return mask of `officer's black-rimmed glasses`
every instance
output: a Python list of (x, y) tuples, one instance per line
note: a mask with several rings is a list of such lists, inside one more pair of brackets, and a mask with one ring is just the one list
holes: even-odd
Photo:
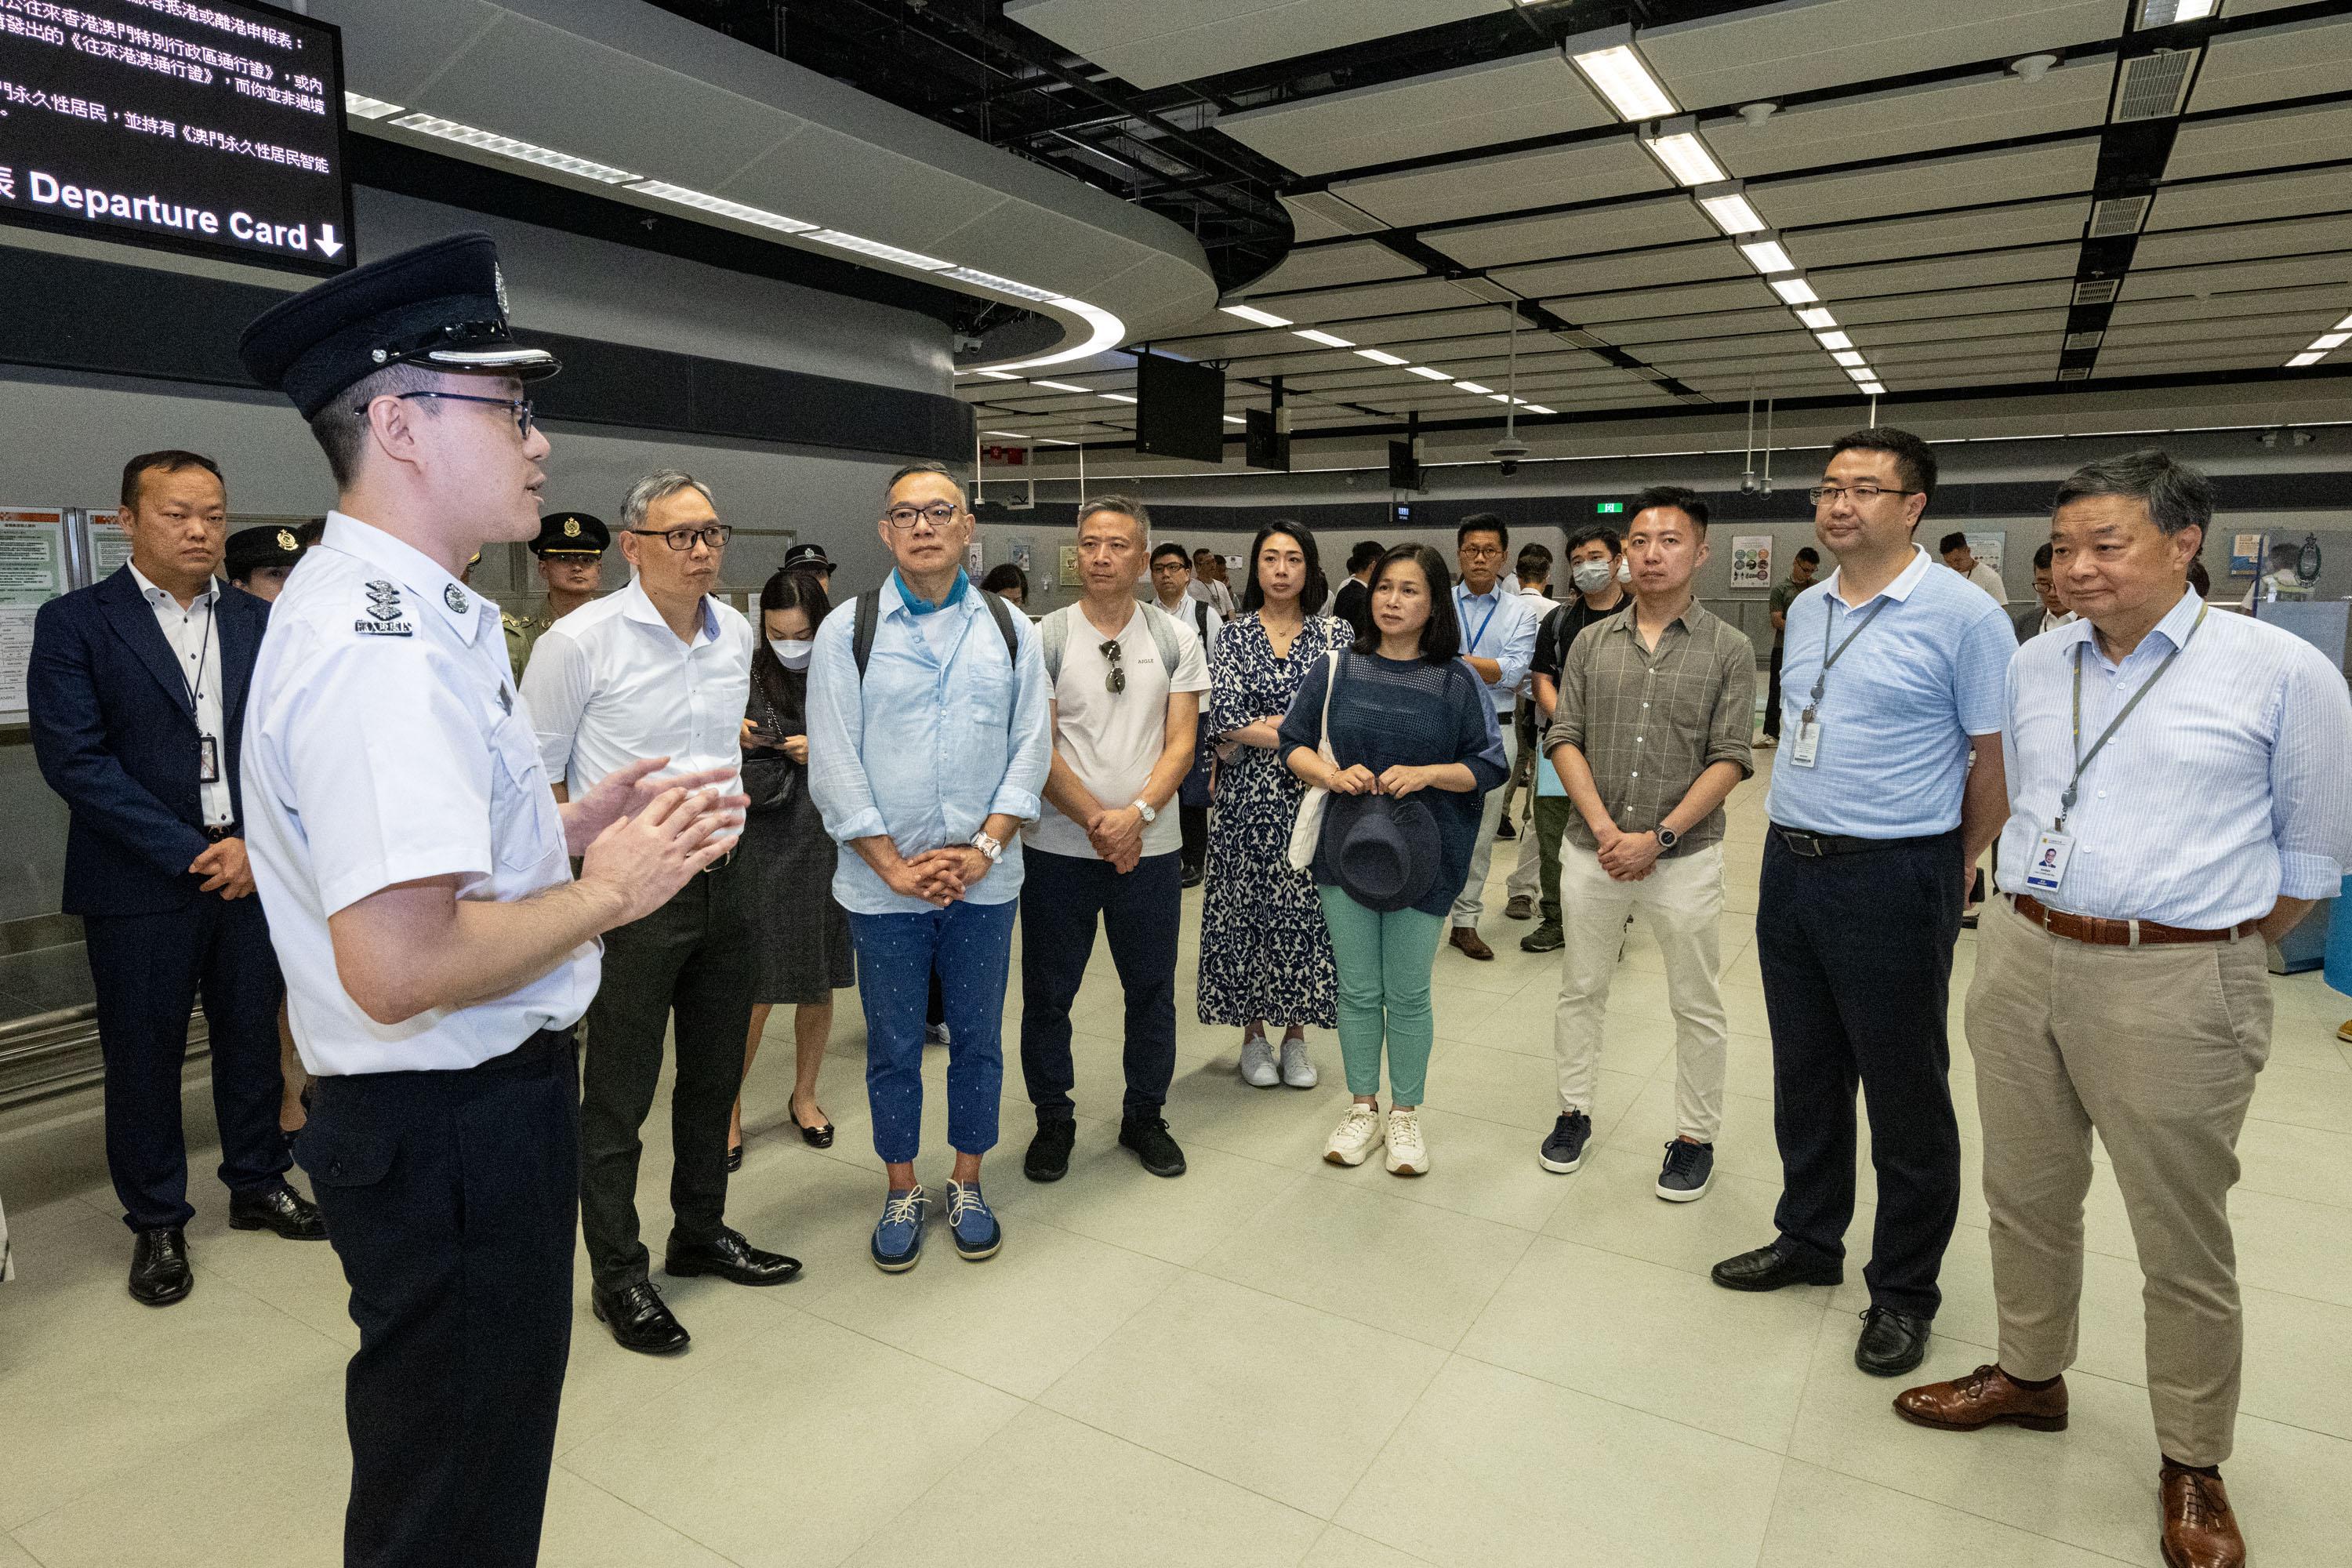
[(698, 541), (715, 552), (724, 548), (731, 535), (731, 525), (713, 524), (698, 528), (682, 528), (665, 531), (639, 529), (624, 531), (640, 537), (660, 538), (672, 552), (683, 552), (691, 550)]
[[(382, 394), (398, 400), (425, 399), (467, 402), (506, 408), (516, 422), (520, 435), (527, 440), (534, 426), (535, 406), (530, 398), (505, 399), (431, 390), (419, 390), (394, 394)], [(365, 415), (368, 404), (354, 405), (353, 413)]]

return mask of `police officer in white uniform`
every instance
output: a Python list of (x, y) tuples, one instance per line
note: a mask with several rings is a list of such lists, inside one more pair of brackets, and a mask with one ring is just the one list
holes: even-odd
[(530, 718), (513, 685), (496, 607), (460, 584), (457, 574), (482, 543), (534, 538), (547, 444), (520, 384), (556, 371), (553, 356), (511, 340), (489, 237), (462, 234), (356, 269), (275, 307), (246, 330), (239, 353), (255, 378), (289, 395), (326, 451), (341, 495), (321, 542), (277, 605), (247, 705), (243, 776), (254, 871), (289, 986), (293, 1032), (318, 1089), (296, 1156), (312, 1175), (349, 1282), (362, 1343), (347, 1372), (347, 1419), (354, 1465), (343, 1560), (373, 1568), (535, 1563), (571, 1323), (578, 1159), (575, 1025), (598, 985), (601, 932), (656, 909), (734, 841), (741, 797), (715, 794), (712, 777), (649, 778), (666, 758), (624, 767), (582, 801), (558, 806), (540, 766)]

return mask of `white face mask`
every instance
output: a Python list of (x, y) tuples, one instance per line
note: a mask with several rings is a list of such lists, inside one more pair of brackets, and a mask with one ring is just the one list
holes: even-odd
[(1600, 561), (1576, 563), (1571, 573), (1571, 580), (1576, 589), (1582, 593), (1594, 593), (1607, 585), (1613, 575), (1611, 563)]
[(809, 666), (814, 640), (771, 639), (768, 646), (786, 669), (803, 670)]
[(1617, 581), (1622, 585), (1630, 585), (1633, 580), (1633, 574), (1629, 562), (1621, 558), (1617, 565), (1616, 574)]

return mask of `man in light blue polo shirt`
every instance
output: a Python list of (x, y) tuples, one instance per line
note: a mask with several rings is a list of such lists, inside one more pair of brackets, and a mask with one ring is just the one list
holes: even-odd
[(1716, 1283), (1746, 1291), (1839, 1282), (1855, 1194), (1855, 1087), (1866, 1092), (1879, 1203), (1866, 1279), (1872, 1300), (1854, 1359), (1864, 1372), (1893, 1377), (1919, 1364), (1940, 1299), (1937, 1279), (1959, 1205), (1959, 1146), (1947, 1079), (1948, 979), (1970, 868), (1998, 833), (2006, 812), (2000, 745), (2007, 665), (2017, 646), (2005, 610), (1962, 577), (1942, 569), (1914, 540), (1937, 478), (1933, 453), (1910, 432), (1877, 426), (1836, 441), (1815, 500), (1817, 539), (1840, 560), (1828, 580), (1798, 596), (1786, 612), (1780, 750), (1774, 765), (1757, 922), (1759, 955), (1774, 1049), (1776, 1135), (1785, 1172), (1774, 1242), (1717, 1265)]
[(959, 1255), (975, 1262), (997, 1251), (1003, 1233), (978, 1184), (982, 1156), (996, 1142), (1002, 1080), (1001, 1017), (1023, 862), (1017, 829), (1037, 817), (1051, 762), (1050, 696), (1035, 633), (1027, 619), (971, 584), (961, 565), (974, 525), (960, 485), (938, 464), (916, 464), (893, 476), (878, 530), (897, 565), (882, 587), (820, 625), (812, 656), (808, 691), (809, 789), (834, 839), (856, 853), (839, 857), (832, 891), (848, 913), (868, 1035), (867, 1082), (877, 1152), (888, 1167), (886, 1207), (871, 1244), (877, 1266), (895, 1273), (919, 1262), (929, 1196), (914, 1176), (922, 1101), (921, 1059), (930, 981), (937, 973), (952, 1041), (947, 1081), (953, 1174), (946, 1188), (950, 1227)]
[[(1507, 528), (1499, 515), (1480, 512), (1465, 519), (1457, 530), (1457, 563), (1461, 574), (1453, 592), (1465, 659), (1485, 687), (1504, 735), (1515, 736), (1513, 717), (1518, 686), (1528, 674), (1542, 617), (1536, 604), (1500, 577), (1508, 542)], [(1472, 960), (1491, 961), (1495, 953), (1477, 931), (1496, 832), (1504, 811), (1504, 791), (1487, 794), (1465, 884), (1451, 908), (1451, 944)]]

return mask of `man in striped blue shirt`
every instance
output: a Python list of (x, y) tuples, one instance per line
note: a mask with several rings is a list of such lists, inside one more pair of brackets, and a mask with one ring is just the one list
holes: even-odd
[(1854, 1358), (1864, 1372), (1891, 1377), (1919, 1364), (1940, 1299), (1937, 1276), (1958, 1211), (1960, 1145), (1947, 1079), (1948, 977), (1971, 866), (1998, 832), (2004, 806), (2000, 742), (2004, 672), (2016, 643), (2004, 609), (1957, 574), (1942, 570), (1914, 539), (1936, 481), (1935, 458), (1916, 435), (1878, 426), (1841, 437), (1815, 489), (1816, 538), (1840, 560), (1833, 574), (1793, 601), (1786, 614), (1781, 747), (1775, 761), (1757, 921), (1758, 946), (1774, 1052), (1776, 1135), (1785, 1173), (1773, 1243), (1718, 1263), (1712, 1278), (1727, 1289), (1758, 1290), (1839, 1282), (1855, 1191), (1856, 1085), (1866, 1091), (1879, 1202), (1866, 1279), (1871, 1301)]
[(2203, 476), (2154, 448), (2084, 467), (2059, 489), (2051, 546), (2059, 591), (2082, 619), (2031, 640), (2010, 666), (2004, 736), (2012, 800), (1965, 1016), (1977, 1077), (2000, 1331), (1998, 1360), (1960, 1379), (1907, 1391), (1895, 1408), (1915, 1424), (1961, 1431), (2003, 1423), (2056, 1431), (2067, 1422), (2063, 1370), (2074, 1357), (2095, 1127), (2126, 1204), (2147, 1286), (2147, 1384), (2158, 1439), (2161, 1551), (2167, 1563), (2235, 1568), (2245, 1550), (2218, 1471), (2231, 1447), (2241, 1369), (2242, 1326), (2227, 1197), (2240, 1173), (2234, 1146), (2271, 1041), (2266, 945), (2337, 889), (2352, 851), (2352, 706), (2342, 674), (2317, 650), (2274, 626), (2206, 607), (2186, 579), (2210, 525), (2211, 491)]
[[(1461, 574), (1453, 592), (1462, 638), (1462, 657), (1480, 679), (1496, 715), (1501, 733), (1515, 737), (1513, 719), (1517, 687), (1528, 672), (1541, 616), (1533, 602), (1500, 575), (1508, 543), (1507, 527), (1498, 515), (1479, 512), (1465, 519), (1457, 530), (1457, 562)], [(1503, 790), (1487, 794), (1465, 884), (1452, 905), (1450, 944), (1466, 956), (1484, 963), (1496, 956), (1477, 930), (1494, 843), (1504, 808)]]

